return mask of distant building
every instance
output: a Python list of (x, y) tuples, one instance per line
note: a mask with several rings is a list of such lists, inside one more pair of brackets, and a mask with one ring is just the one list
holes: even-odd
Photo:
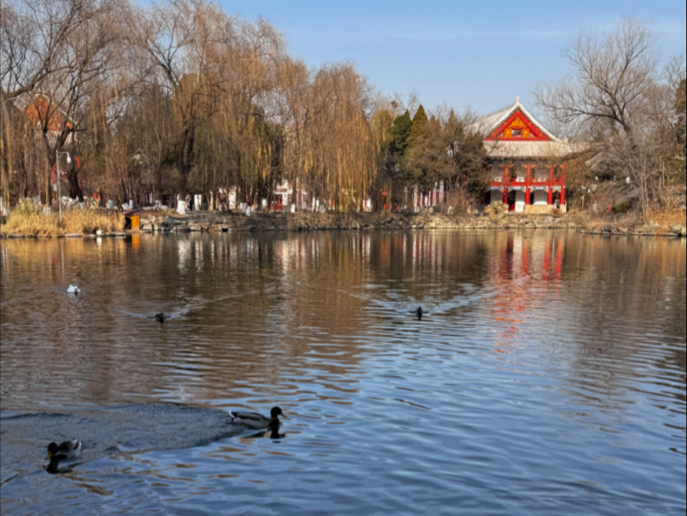
[(46, 135), (49, 144), (54, 147), (57, 143), (58, 135), (63, 131), (69, 132), (64, 143), (66, 145), (72, 145), (74, 136), (72, 120), (63, 111), (49, 96), (39, 93), (24, 94), (21, 99), (25, 106), (24, 109), (27, 122), (31, 125), (42, 130), (47, 126)]
[(566, 159), (575, 154), (584, 150), (584, 146), (580, 144), (573, 144), (557, 138), (532, 116), (517, 99), (514, 104), (481, 118), (475, 122), (472, 128), (486, 135), (484, 142), (486, 153), (487, 166), (491, 172), (489, 185), (484, 193), (483, 203), (488, 204), (500, 202), (509, 205), (509, 211), (531, 213), (550, 213), (557, 207), (566, 211), (566, 178), (567, 168)]

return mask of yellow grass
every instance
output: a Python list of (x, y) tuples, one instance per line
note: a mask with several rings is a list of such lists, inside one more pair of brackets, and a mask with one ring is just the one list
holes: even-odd
[(662, 227), (667, 227), (671, 224), (687, 225), (687, 212), (683, 210), (679, 211), (652, 210), (648, 214), (648, 220), (657, 224)]
[(41, 206), (37, 207), (28, 199), (22, 199), (12, 211), (5, 224), (0, 226), (0, 235), (17, 235), (45, 237), (63, 235), (67, 233), (88, 234), (94, 233), (99, 229), (104, 233), (123, 230), (124, 224), (124, 218), (121, 214), (110, 213), (89, 209), (77, 209), (63, 210), (63, 220), (60, 224), (58, 213), (54, 213), (49, 216), (44, 215)]
[[(576, 212), (570, 215), (576, 219), (578, 227), (582, 227), (594, 231), (599, 231), (607, 227), (614, 229), (618, 229), (622, 227), (631, 227), (643, 224), (641, 213), (635, 211), (622, 214), (614, 214), (606, 213), (592, 214), (588, 212)], [(670, 210), (651, 210), (647, 215), (648, 224), (657, 225), (656, 235), (666, 235), (671, 234), (670, 228), (670, 224), (687, 225), (687, 214), (684, 210), (680, 211)]]

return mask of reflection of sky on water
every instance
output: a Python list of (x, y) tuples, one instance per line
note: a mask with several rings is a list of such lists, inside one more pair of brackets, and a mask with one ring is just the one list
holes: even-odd
[[(491, 233), (474, 235), (435, 232), (356, 233), (292, 235), (220, 235), (143, 236), (138, 253), (130, 253), (131, 244), (121, 240), (6, 243), (2, 249), (4, 321), (6, 325), (9, 361), (25, 359), (20, 342), (40, 341), (42, 359), (34, 364), (47, 383), (65, 373), (55, 390), (65, 396), (64, 382), (71, 396), (105, 400), (135, 393), (184, 400), (215, 398), (219, 391), (231, 392), (237, 381), (276, 383), (288, 364), (339, 375), (357, 364), (377, 328), (408, 321), (409, 312), (422, 305), (432, 318), (459, 325), (476, 317), (482, 328), (470, 327), (492, 339), (492, 353), (510, 354), (514, 348), (560, 346), (560, 356), (574, 352), (572, 376), (587, 387), (591, 376), (602, 385), (613, 384), (615, 377), (593, 373), (610, 354), (623, 362), (624, 374), (638, 374), (630, 358), (646, 348), (647, 342), (635, 336), (646, 330), (644, 323), (660, 316), (674, 324), (674, 306), (685, 306), (673, 255), (684, 257), (684, 246), (677, 242), (602, 241), (557, 233)], [(78, 281), (85, 294), (73, 300), (43, 286)], [(147, 317), (159, 311), (180, 316), (160, 326), (122, 316), (128, 312)], [(14, 395), (30, 397), (32, 372), (20, 368), (9, 377), (26, 376)], [(666, 338), (678, 328), (651, 327), (657, 338)], [(12, 298), (28, 295), (27, 286), (35, 282), (39, 291), (18, 304)], [(638, 290), (645, 278), (658, 289), (656, 295)], [(602, 307), (583, 314), (591, 297), (598, 297)], [(559, 345), (562, 336), (579, 344), (573, 347)], [(44, 252), (30, 252), (26, 245), (41, 246)], [(646, 263), (659, 264), (654, 273)], [(22, 324), (22, 314), (33, 314)], [(78, 370), (78, 380), (68, 374)], [(593, 343), (600, 336), (603, 346)]]
[[(516, 513), (528, 504), (511, 494), (536, 489), (542, 504), (530, 514), (571, 513), (573, 499), (584, 514), (601, 504), (612, 512), (634, 506), (647, 496), (660, 508), (675, 507), (676, 493), (684, 500), (684, 480), (685, 396), (685, 241), (599, 238), (547, 231), (480, 233), (396, 232), (321, 232), (297, 234), (141, 235), (139, 240), (0, 242), (2, 300), (2, 409), (32, 410), (164, 401), (217, 407), (266, 410), (278, 403), (289, 414), (279, 438), (247, 432), (194, 449), (138, 453), (132, 447), (75, 468), (72, 480), (88, 492), (101, 485), (104, 495), (140, 513), (151, 491), (161, 500), (182, 499), (213, 512), (193, 495), (198, 488), (233, 494), (258, 511), (321, 506), (312, 491), (292, 487), (319, 485), (339, 512), (356, 505), (346, 495), (355, 487), (356, 501), (372, 508), (380, 492), (391, 493), (384, 508), (429, 510), (427, 494), (454, 508), (467, 501), (483, 509), (493, 500), (496, 513)], [(159, 311), (176, 316), (160, 324), (149, 318)], [(65, 294), (69, 282), (81, 286), (78, 297)], [(412, 312), (419, 305), (430, 313), (419, 322)], [(282, 502), (274, 504), (262, 495), (266, 487)]]

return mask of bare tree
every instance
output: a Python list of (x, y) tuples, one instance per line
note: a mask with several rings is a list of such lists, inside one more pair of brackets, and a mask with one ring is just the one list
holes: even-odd
[(578, 124), (585, 128), (593, 128), (599, 123), (605, 121), (618, 126), (625, 132), (633, 131), (633, 122), (646, 110), (645, 95), (655, 82), (658, 62), (653, 50), (653, 36), (646, 27), (632, 20), (625, 20), (613, 34), (604, 37), (597, 34), (582, 34), (568, 50), (567, 55), (575, 71), (574, 76), (566, 78), (557, 85), (540, 87), (535, 93), (537, 100), (542, 107), (556, 118), (568, 124)]
[[(94, 84), (102, 83), (104, 77), (118, 65), (115, 43), (120, 35), (117, 28), (118, 12), (126, 6), (118, 4), (116, 0), (19, 0), (2, 8), (2, 71), (0, 75), (3, 103), (12, 102), (15, 108), (27, 114), (37, 137), (42, 140), (49, 166), (56, 164), (55, 151), (68, 150), (74, 154), (79, 140), (75, 135), (84, 130), (88, 120), (86, 107), (94, 93)], [(75, 160), (67, 171), (71, 195), (83, 199)], [(48, 175), (46, 183), (49, 189), (50, 179)]]
[(569, 47), (568, 56), (575, 71), (573, 77), (568, 77), (555, 86), (541, 86), (535, 93), (540, 106), (551, 116), (571, 128), (568, 132), (594, 141), (599, 153), (597, 160), (612, 176), (628, 179), (642, 210), (643, 220), (647, 221), (648, 211), (658, 198), (658, 183), (665, 175), (667, 140), (672, 137), (665, 123), (672, 115), (669, 86), (660, 72), (659, 60), (654, 50), (654, 38), (646, 27), (634, 20), (626, 20), (611, 35), (583, 34)]

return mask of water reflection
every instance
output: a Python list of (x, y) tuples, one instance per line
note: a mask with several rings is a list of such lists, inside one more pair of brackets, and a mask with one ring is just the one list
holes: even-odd
[[(570, 233), (538, 231), (479, 233), (399, 232), (323, 232), (298, 234), (142, 235), (137, 239), (0, 241), (1, 299), (1, 409), (26, 411), (166, 401), (221, 409), (217, 421), (230, 409), (266, 411), (278, 402), (291, 417), (278, 432), (212, 433), (219, 438), (188, 452), (140, 452), (101, 445), (97, 459), (72, 469), (77, 485), (100, 485), (115, 498), (134, 500), (156, 487), (162, 499), (191, 499), (199, 488), (226, 490), (227, 481), (251, 509), (297, 513), (322, 501), (315, 496), (293, 495), (293, 485), (317, 485), (329, 494), (332, 512), (358, 508), (432, 511), (428, 493), (450, 508), (469, 501), (469, 512), (522, 513), (526, 503), (514, 495), (544, 485), (542, 501), (527, 514), (572, 513), (570, 500), (593, 499), (610, 513), (651, 498), (666, 512), (684, 504), (686, 284), (685, 240), (627, 238), (603, 239)], [(3, 491), (25, 496), (20, 486), (31, 466), (3, 471)], [(268, 485), (285, 506), (272, 505), (246, 485)], [(149, 318), (160, 312), (177, 315), (161, 325)], [(71, 282), (83, 290), (77, 297), (65, 294)], [(158, 433), (159, 415), (144, 420)], [(419, 321), (415, 311), (420, 306), (429, 313)], [(598, 507), (580, 502), (583, 513)], [(377, 506), (382, 489), (390, 498)], [(379, 478), (374, 487), (361, 480)]]
[[(632, 374), (632, 356), (656, 354), (655, 361), (685, 379), (684, 355), (677, 347), (684, 331), (684, 243), (669, 241), (612, 241), (552, 233), (495, 233), (472, 235), (421, 232), (357, 233), (345, 234), (181, 236), (175, 238), (142, 236), (143, 243), (120, 240), (56, 240), (33, 242), (7, 241), (2, 244), (3, 409), (47, 404), (112, 403), (134, 394), (147, 396), (165, 394), (176, 400), (224, 398), (247, 383), (268, 386), (304, 367), (316, 378), (345, 375), (360, 364), (361, 338), (393, 319), (404, 324), (419, 304), (436, 317), (479, 317), (494, 336), (492, 350), (502, 354), (530, 339), (533, 333), (557, 343), (556, 335), (575, 342), (571, 377), (588, 389), (593, 379), (599, 392), (612, 392), (618, 375), (606, 373), (608, 360)], [(181, 316), (160, 327), (137, 321), (159, 311)], [(81, 284), (83, 294), (73, 299), (63, 295), (65, 283)], [(668, 343), (669, 354), (648, 350), (656, 340)], [(651, 326), (652, 339), (627, 338), (627, 334), (645, 335)], [(589, 311), (590, 297), (597, 308)]]

